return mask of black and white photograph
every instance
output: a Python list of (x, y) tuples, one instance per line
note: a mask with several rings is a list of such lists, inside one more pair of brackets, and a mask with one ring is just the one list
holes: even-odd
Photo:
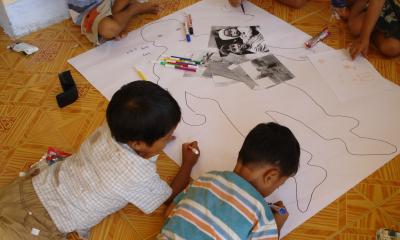
[(280, 83), (294, 78), (295, 77), (274, 55), (270, 54), (271, 55), (264, 56), (241, 64), (241, 66), (252, 79), (261, 87), (270, 87), (276, 85)]
[(209, 43), (209, 48), (218, 48), (220, 56), (223, 57), (227, 56), (231, 54), (240, 55), (244, 55), (258, 53), (265, 53), (269, 51), (263, 35), (261, 34), (259, 26), (212, 26)]

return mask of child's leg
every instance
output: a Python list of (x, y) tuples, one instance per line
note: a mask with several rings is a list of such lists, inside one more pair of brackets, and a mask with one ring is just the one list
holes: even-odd
[(358, 36), (359, 35), (361, 31), (362, 25), (364, 21), (366, 13), (366, 8), (368, 1), (369, 0), (355, 0), (354, 4), (352, 6), (350, 11), (350, 15), (348, 21), (348, 26), (350, 31), (354, 36)]
[(19, 178), (9, 185), (0, 189), (0, 239), (24, 240), (29, 239), (42, 240), (46, 240), (50, 239), (55, 240), (60, 240), (65, 239), (63, 235), (58, 230), (37, 195), (32, 184), (32, 180), (29, 178)]
[(115, 1), (112, 7), (112, 11), (113, 15), (123, 10), (129, 5), (131, 1), (129, 0), (115, 0)]
[[(158, 4), (146, 3), (139, 3), (135, 1), (121, 0), (116, 0), (116, 1), (113, 7), (113, 15), (105, 18), (101, 20), (98, 26), (98, 31), (99, 35), (106, 39), (111, 39), (119, 36), (125, 29), (127, 25), (133, 16), (140, 14), (147, 13), (157, 13), (159, 9)], [(127, 6), (125, 4), (128, 2)]]
[(373, 41), (376, 46), (383, 55), (387, 57), (395, 57), (400, 55), (400, 40), (393, 37), (385, 37), (384, 33), (377, 31), (376, 31), (373, 36)]

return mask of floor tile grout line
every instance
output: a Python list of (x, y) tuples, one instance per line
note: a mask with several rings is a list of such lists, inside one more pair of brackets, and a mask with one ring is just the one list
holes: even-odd
[(309, 13), (290, 22), (287, 22), (292, 25), (297, 22), (309, 17), (315, 14), (317, 14), (326, 8), (328, 8), (327, 7), (323, 8), (322, 8)]
[(137, 235), (142, 237), (142, 234), (137, 231), (134, 226), (129, 220), (126, 216), (126, 215), (121, 213), (121, 211), (118, 211), (117, 213), (121, 218), (122, 219), (126, 222)]
[(89, 50), (89, 48), (88, 48), (73, 34), (70, 30), (70, 28), (67, 28), (67, 27), (63, 25), (63, 27), (66, 31), (74, 40), (77, 44), (85, 50)]
[[(328, 239), (332, 239), (340, 234), (350, 226), (352, 226), (366, 216), (372, 212), (370, 211), (367, 212), (361, 215), (353, 222), (352, 221), (349, 225), (346, 221), (346, 225), (343, 225), (345, 226), (341, 228), (331, 236), (330, 235)], [(381, 204), (378, 206), (376, 206), (375, 204), (371, 204), (373, 205), (373, 210), (378, 209), (383, 205), (390, 200), (395, 196), (400, 193), (400, 189), (399, 189), (393, 193), (389, 198)], [(346, 209), (346, 217), (347, 215), (347, 208)], [(362, 193), (361, 195), (365, 198), (365, 197)], [(347, 198), (347, 192), (346, 194), (346, 200)], [(360, 193), (359, 191), (356, 192)], [(371, 202), (370, 200), (367, 201)], [(347, 203), (346, 206), (347, 207)]]

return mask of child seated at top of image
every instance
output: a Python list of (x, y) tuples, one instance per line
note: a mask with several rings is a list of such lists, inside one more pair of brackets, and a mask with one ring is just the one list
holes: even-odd
[(356, 38), (351, 45), (349, 50), (350, 54), (353, 59), (359, 54), (367, 55), (370, 43), (371, 40), (380, 52), (387, 57), (395, 57), (400, 55), (400, 0), (375, 0), (371, 1), (365, 0), (356, 0), (351, 8), (348, 24), (350, 31)]
[(159, 10), (159, 5), (155, 3), (140, 3), (135, 0), (67, 0), (69, 10), (72, 20), (76, 25), (80, 25), (82, 34), (86, 36), (90, 42), (97, 45), (100, 44), (106, 40), (123, 38), (127, 35), (126, 28), (130, 20), (137, 15), (147, 13), (157, 13)]

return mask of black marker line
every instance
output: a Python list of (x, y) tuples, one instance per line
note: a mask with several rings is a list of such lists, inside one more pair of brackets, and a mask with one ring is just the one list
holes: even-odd
[(359, 138), (364, 139), (385, 143), (393, 147), (393, 151), (389, 153), (378, 154), (370, 154), (354, 153), (350, 151), (347, 145), (343, 139), (339, 138), (327, 138), (318, 133), (318, 132), (303, 122), (286, 114), (278, 112), (277, 113), (284, 115), (295, 120), (299, 122), (319, 136), (325, 140), (328, 141), (338, 140), (342, 142), (345, 146), (347, 152), (351, 155), (370, 156), (391, 155), (397, 152), (398, 150), (396, 145), (389, 142), (385, 140), (374, 138), (361, 136), (353, 131), (360, 126), (360, 122), (357, 118), (345, 115), (337, 114), (331, 114), (308, 93), (308, 92), (301, 88), (293, 84), (291, 84), (285, 81), (281, 83), (285, 84), (302, 92), (326, 115), (332, 118), (343, 118), (350, 119), (355, 122), (354, 126), (349, 130), (350, 133)]
[[(339, 138), (335, 138), (331, 139), (325, 138), (316, 131), (307, 125), (303, 122), (299, 120), (298, 121), (322, 138), (326, 140), (326, 141), (337, 140), (341, 141), (345, 146), (347, 152), (352, 155), (368, 156), (369, 155), (389, 155), (393, 154), (397, 152), (397, 146), (385, 140), (376, 139), (367, 137), (363, 137), (352, 131), (359, 126), (360, 122), (359, 120), (355, 118), (350, 116), (329, 114), (308, 92), (297, 86), (290, 84), (286, 82), (282, 82), (288, 85), (299, 90), (309, 97), (315, 105), (316, 105), (328, 116), (333, 118), (338, 117), (349, 118), (356, 122), (353, 128), (350, 129), (350, 132), (354, 135), (362, 139), (365, 139), (383, 142), (390, 145), (394, 147), (395, 151), (385, 154), (352, 154), (349, 150), (346, 143), (343, 139)], [(311, 158), (307, 161), (307, 165), (315, 167), (320, 168), (325, 172), (325, 176), (323, 180), (319, 184), (315, 186), (311, 194), (310, 199), (305, 210), (300, 209), (298, 197), (298, 183), (295, 177), (292, 178), (295, 180), (296, 186), (296, 195), (297, 207), (300, 212), (304, 213), (308, 210), (312, 200), (312, 198), (316, 190), (326, 179), (328, 174), (326, 169), (321, 166), (315, 165), (310, 164), (313, 156), (312, 153), (302, 148), (302, 150), (310, 154)], [(185, 92), (186, 105), (190, 110), (194, 112), (190, 107), (187, 101), (187, 94), (188, 94), (196, 98), (214, 101), (218, 106), (225, 117), (230, 123), (235, 130), (244, 138), (244, 135), (240, 131), (233, 123), (231, 119), (226, 114), (217, 100), (209, 98), (204, 98), (196, 96), (188, 92)], [(168, 47), (159, 45), (161, 46), (156, 45), (155, 41), (150, 41), (145, 39), (143, 35), (143, 30), (149, 26), (155, 24), (162, 22), (171, 21), (175, 21), (180, 22), (179, 20), (173, 19), (169, 19), (167, 20), (159, 21), (149, 24), (141, 29), (140, 33), (143, 41), (151, 43), (155, 47), (164, 48), (164, 51), (159, 55), (157, 59), (159, 59), (164, 53), (168, 51)], [(158, 64), (153, 64), (153, 73), (157, 78), (157, 84), (159, 84), (160, 77), (155, 71), (155, 66)], [(308, 61), (305, 59), (300, 60), (298, 59), (290, 58), (277, 54), (273, 54), (285, 58), (289, 60), (298, 61)], [(298, 49), (301, 47), (295, 48), (284, 48), (268, 46), (272, 48), (289, 49)], [(294, 120), (298, 120), (288, 115), (283, 113), (277, 112), (275, 113), (279, 113), (293, 119)], [(204, 117), (206, 122), (206, 115), (196, 113), (196, 114)], [(254, 18), (255, 16), (250, 14), (246, 14)], [(271, 115), (267, 113), (272, 119), (274, 119)], [(209, 34), (201, 34), (201, 36), (207, 35)], [(185, 122), (186, 124), (191, 125), (189, 124)]]
[[(192, 97), (204, 100), (208, 100), (212, 101), (217, 104), (220, 110), (225, 117), (229, 122), (233, 128), (237, 131), (238, 134), (244, 138), (245, 137), (243, 133), (239, 130), (233, 122), (228, 116), (225, 112), (220, 104), (217, 100), (210, 98), (204, 97), (200, 97), (193, 94), (187, 91), (185, 91), (185, 99), (187, 95), (193, 96)], [(189, 105), (186, 101), (186, 105), (193, 111), (194, 110), (187, 105)]]
[(186, 91), (185, 92), (185, 103), (187, 107), (191, 112), (195, 113), (195, 115), (203, 117), (203, 122), (200, 124), (194, 125), (196, 124), (191, 124), (185, 121), (183, 117), (183, 114), (181, 118), (184, 123), (190, 126), (201, 126), (205, 124), (206, 124), (207, 120), (207, 116), (203, 114), (200, 114), (193, 110), (190, 106), (188, 102), (187, 95), (189, 94), (191, 94)]

